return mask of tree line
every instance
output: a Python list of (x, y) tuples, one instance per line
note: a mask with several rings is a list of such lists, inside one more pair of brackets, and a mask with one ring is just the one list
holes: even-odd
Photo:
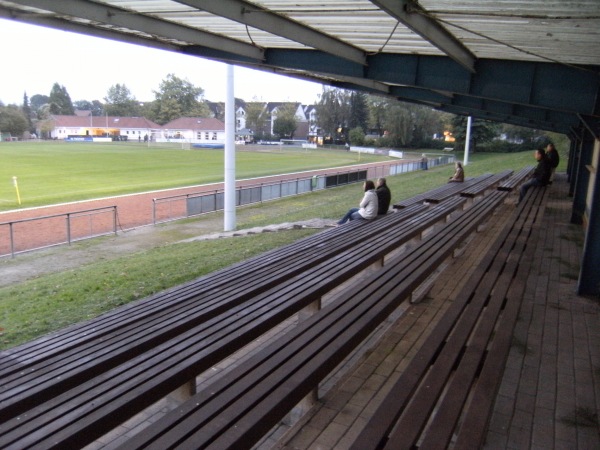
[[(452, 135), (458, 145), (463, 145), (466, 133), (466, 117), (445, 113), (426, 106), (401, 102), (393, 98), (371, 95), (364, 93), (325, 86), (315, 106), (317, 120), (309, 125), (314, 129), (318, 129), (325, 143), (398, 148), (436, 148), (454, 145), (433, 136)], [(223, 120), (224, 110), (211, 111), (204, 99), (204, 89), (170, 73), (159, 85), (152, 101), (138, 101), (125, 84), (115, 84), (109, 88), (103, 102), (83, 100), (72, 101), (65, 87), (55, 82), (49, 95), (35, 94), (29, 99), (25, 92), (22, 105), (4, 105), (0, 100), (0, 131), (21, 137), (27, 131), (34, 132), (37, 123), (46, 120), (52, 115), (73, 115), (76, 110), (88, 110), (94, 116), (144, 117), (161, 125), (180, 117), (216, 117)], [(550, 136), (538, 130), (474, 119), (471, 132), (473, 151), (496, 146), (495, 150), (508, 151), (531, 148), (541, 141), (553, 140)], [(295, 135), (298, 123), (295, 115), (298, 103), (284, 103), (277, 110), (272, 136), (266, 126), (270, 121), (270, 113), (264, 109), (264, 102), (252, 101), (245, 104), (246, 127), (255, 131), (256, 139), (307, 137)], [(496, 138), (502, 135), (504, 139), (501, 145)]]

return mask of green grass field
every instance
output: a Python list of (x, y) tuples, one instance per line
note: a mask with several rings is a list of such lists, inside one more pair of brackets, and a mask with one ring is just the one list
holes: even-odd
[[(71, 143), (51, 142), (0, 143), (0, 212), (18, 208), (17, 192), (12, 180), (16, 175), (22, 207), (31, 207), (58, 203), (218, 182), (223, 181), (224, 165), (223, 150), (167, 148), (128, 143)], [(236, 155), (236, 174), (239, 179), (357, 164), (360, 155), (343, 151), (304, 150), (288, 148), (282, 149), (265, 147), (262, 151), (238, 151)], [(381, 161), (385, 157), (361, 154), (360, 162)]]

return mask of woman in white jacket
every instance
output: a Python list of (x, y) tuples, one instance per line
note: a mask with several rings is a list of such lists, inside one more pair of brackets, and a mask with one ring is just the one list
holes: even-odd
[(338, 223), (339, 226), (351, 220), (362, 219), (370, 220), (377, 217), (378, 209), (378, 199), (375, 190), (375, 186), (373, 181), (368, 180), (364, 182), (363, 188), (365, 193), (362, 200), (360, 203), (359, 208), (351, 208), (346, 214)]

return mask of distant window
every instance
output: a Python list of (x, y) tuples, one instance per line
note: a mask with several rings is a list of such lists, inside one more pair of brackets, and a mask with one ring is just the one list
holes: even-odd
[(213, 131), (212, 140), (217, 140), (217, 134), (218, 133), (214, 132)]
[(202, 132), (200, 132), (198, 131), (196, 135), (196, 138), (200, 140), (202, 139)]
[(209, 140), (209, 133), (207, 132), (205, 132), (205, 140)]

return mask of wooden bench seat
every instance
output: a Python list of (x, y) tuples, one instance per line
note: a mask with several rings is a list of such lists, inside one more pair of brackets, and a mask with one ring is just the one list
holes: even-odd
[(86, 323), (40, 339), (20, 347), (3, 352), (0, 370), (0, 389), (3, 394), (0, 404), (0, 411), (5, 418), (27, 409), (32, 402), (39, 402), (113, 367), (202, 322), (206, 321), (252, 296), (265, 291), (314, 265), (326, 260), (354, 246), (357, 240), (367, 239), (375, 233), (383, 233), (389, 228), (426, 210), (426, 206), (418, 206), (400, 214), (394, 214), (371, 223), (365, 228), (365, 221), (355, 221), (347, 226), (324, 232), (319, 240), (314, 236), (266, 255), (204, 277), (196, 281), (151, 297), (145, 301), (119, 309)]
[(401, 210), (410, 206), (428, 201), (428, 199), (434, 199), (433, 203), (439, 203), (440, 199), (448, 198), (456, 194), (462, 190), (480, 182), (491, 176), (490, 173), (480, 177), (467, 177), (463, 183), (448, 183), (433, 189), (395, 203), (393, 205), (393, 209)]
[(464, 197), (473, 198), (482, 195), (489, 190), (495, 188), (498, 184), (502, 182), (513, 174), (513, 171), (509, 169), (495, 174), (491, 177), (486, 179), (482, 182), (471, 186), (465, 189), (460, 191), (460, 195)]
[(453, 196), (458, 195), (463, 191), (470, 188), (478, 185), (485, 182), (493, 177), (493, 174), (489, 173), (490, 174), (485, 174), (464, 182), (462, 183), (448, 183), (447, 189), (436, 192), (425, 197), (425, 202), (430, 203), (439, 203)]
[[(448, 183), (443, 185), (426, 192), (416, 195), (393, 204), (393, 209), (398, 210), (402, 210), (408, 207), (410, 207), (416, 204), (420, 204), (424, 203), (427, 197), (433, 195), (438, 192), (447, 190), (452, 187), (451, 184)], [(473, 180), (471, 178), (466, 181)]]
[[(452, 219), (444, 226), (392, 262), (341, 294), (340, 298), (300, 324), (292, 331), (244, 362), (157, 422), (123, 444), (122, 449), (208, 448), (229, 449), (250, 448), (300, 401), (318, 386), (319, 382), (330, 372), (429, 276), (494, 210), (504, 199), (505, 193), (495, 192)], [(360, 449), (374, 448), (371, 444)]]
[[(248, 296), (242, 301), (221, 307), (219, 314), (197, 320), (202, 314), (203, 302), (192, 302), (192, 308), (177, 312), (167, 320), (153, 321), (148, 329), (131, 322), (131, 330), (140, 333), (150, 332), (147, 339), (153, 340), (153, 333), (162, 333), (166, 338), (133, 355), (128, 353), (129, 347), (119, 348), (122, 339), (107, 340), (123, 357), (109, 369), (96, 364), (96, 354), (102, 355), (102, 341), (87, 358), (84, 365), (73, 353), (70, 361), (50, 377), (31, 378), (27, 390), (19, 389), (15, 396), (3, 398), (0, 412), (11, 412), (0, 425), (0, 447), (34, 445), (39, 448), (50, 448), (58, 442), (63, 448), (86, 445), (219, 362), (306, 306), (319, 300), (322, 296), (402, 244), (418, 235), (463, 205), (465, 200), (457, 198), (455, 202), (428, 208), (405, 220), (398, 221), (397, 214), (390, 214), (371, 223), (352, 225), (353, 232), (344, 233), (351, 241), (344, 250), (329, 258), (319, 261), (311, 260), (305, 269), (287, 277), (285, 283), (279, 283)], [(384, 226), (387, 221), (393, 224), (385, 233), (373, 233), (375, 225)], [(87, 364), (97, 366), (98, 373), (91, 373)], [(57, 382), (57, 377), (70, 379), (68, 383)], [(355, 233), (364, 232), (360, 241), (356, 240)], [(73, 375), (67, 372), (74, 367)], [(142, 335), (132, 334), (136, 338)]]
[(497, 189), (504, 191), (511, 191), (520, 186), (525, 180), (529, 178), (535, 168), (533, 166), (525, 167), (498, 185)]
[(363, 450), (367, 448), (390, 449), (413, 449), (418, 445), (419, 449), (442, 448), (467, 449), (482, 448), (488, 422), (507, 358), (534, 250), (530, 244), (530, 236), (539, 226), (545, 200), (545, 189), (538, 189), (523, 202), (495, 242), (482, 262), (406, 367), (397, 382), (393, 385), (352, 446), (352, 450)]

